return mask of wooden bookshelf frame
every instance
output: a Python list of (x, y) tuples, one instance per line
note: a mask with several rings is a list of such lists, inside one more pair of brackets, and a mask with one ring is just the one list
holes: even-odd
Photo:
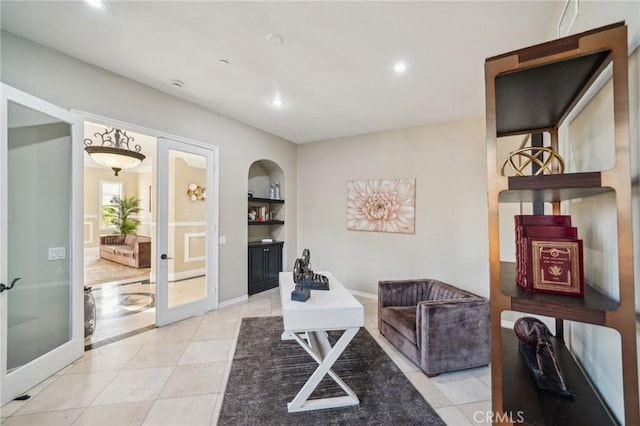
[[(533, 410), (525, 420), (525, 424), (554, 424), (542, 412), (551, 403), (546, 396), (529, 388), (535, 384), (511, 380), (519, 375), (509, 369), (515, 364), (503, 356), (518, 356), (504, 344), (501, 313), (508, 310), (556, 317), (560, 330), (558, 344), (565, 351), (562, 339), (562, 319), (601, 325), (619, 331), (621, 341), (624, 406), (624, 420), (627, 425), (640, 425), (636, 336), (630, 165), (629, 156), (629, 125), (627, 27), (621, 22), (604, 27), (486, 59), (485, 68), (490, 270), (492, 407), (499, 424), (510, 424), (507, 414), (519, 408), (511, 396), (517, 392), (536, 401), (522, 401), (522, 409)], [(553, 214), (558, 214), (561, 201), (600, 194), (609, 191), (615, 191), (618, 230), (619, 301), (613, 301), (589, 289), (584, 300), (566, 300), (568, 296), (530, 294), (515, 288), (511, 267), (500, 262), (499, 204), (513, 202), (550, 202), (553, 206)], [(504, 177), (499, 175), (497, 156), (497, 139), (502, 136), (546, 132), (551, 133), (551, 146), (557, 150), (559, 127), (601, 73), (610, 63), (612, 68), (615, 139), (615, 164), (612, 169), (599, 172), (530, 177)], [(616, 420), (586, 375), (582, 372), (585, 379), (579, 393), (589, 392), (590, 397), (577, 397), (573, 403), (558, 404), (552, 408), (559, 424), (618, 424)], [(587, 401), (584, 407), (575, 410), (576, 405)]]

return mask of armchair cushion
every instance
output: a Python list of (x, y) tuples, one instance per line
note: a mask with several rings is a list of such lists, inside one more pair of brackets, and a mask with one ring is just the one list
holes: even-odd
[(397, 307), (389, 307), (383, 310), (381, 314), (386, 322), (396, 330), (405, 338), (417, 346), (417, 333), (416, 320), (417, 310), (413, 307)]

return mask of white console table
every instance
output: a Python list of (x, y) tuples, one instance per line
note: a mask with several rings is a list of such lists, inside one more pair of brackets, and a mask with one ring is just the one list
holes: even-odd
[[(348, 290), (346, 290), (338, 280), (328, 272), (317, 272), (328, 277), (330, 290), (311, 290), (311, 296), (306, 302), (292, 301), (291, 294), (295, 286), (291, 272), (280, 272), (279, 280), (284, 328), (283, 339), (295, 339), (319, 365), (293, 400), (288, 403), (288, 412), (295, 412), (358, 405), (359, 401), (357, 396), (331, 368), (364, 323), (364, 312), (363, 307)], [(347, 396), (308, 400), (310, 396), (327, 373), (345, 392)], [(332, 330), (345, 330), (333, 348), (328, 340), (326, 332)]]

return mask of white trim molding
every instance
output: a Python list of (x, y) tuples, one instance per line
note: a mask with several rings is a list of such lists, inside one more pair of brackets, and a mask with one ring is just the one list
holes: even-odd
[(206, 238), (206, 232), (198, 232), (196, 233), (184, 233), (184, 262), (186, 263), (195, 262), (199, 261), (206, 260), (206, 256), (201, 256), (191, 257), (190, 252), (190, 239), (193, 238), (202, 238), (202, 237)]
[(168, 225), (170, 227), (185, 227), (202, 226), (206, 226), (207, 222), (169, 222)]
[(89, 238), (83, 240), (84, 244), (90, 244), (94, 242), (94, 226), (93, 221), (89, 222), (83, 222), (83, 225), (88, 225), (88, 232)]
[(192, 269), (184, 271), (176, 272), (168, 272), (168, 279), (169, 283), (197, 277), (206, 275), (206, 268), (198, 268), (196, 269)]

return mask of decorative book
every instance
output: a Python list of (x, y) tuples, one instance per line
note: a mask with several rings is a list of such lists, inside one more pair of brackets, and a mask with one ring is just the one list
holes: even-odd
[(531, 290), (535, 292), (544, 292), (584, 297), (583, 259), (583, 251), (582, 240), (539, 240), (533, 239), (531, 243), (532, 257), (531, 269), (532, 277)]
[(516, 215), (515, 220), (516, 230), (516, 283), (527, 291), (542, 292), (571, 295), (580, 297), (584, 296), (583, 259), (582, 240), (578, 239), (577, 228), (570, 226), (571, 218), (567, 215)]
[[(516, 280), (518, 284), (526, 287), (523, 279), (526, 275), (524, 254), (522, 251), (522, 239), (525, 235), (525, 229), (530, 226), (543, 227), (571, 227), (571, 217), (568, 215), (514, 215), (515, 226), (516, 248)], [(547, 235), (538, 233), (534, 236), (560, 236), (558, 235)]]
[(559, 226), (525, 226), (522, 230), (522, 235), (519, 242), (519, 249), (521, 274), (517, 282), (524, 287), (531, 287), (526, 281), (531, 274), (528, 274), (528, 268), (531, 263), (531, 243), (532, 239), (539, 239), (543, 238), (548, 239), (564, 238), (577, 239), (577, 228), (573, 227)]

